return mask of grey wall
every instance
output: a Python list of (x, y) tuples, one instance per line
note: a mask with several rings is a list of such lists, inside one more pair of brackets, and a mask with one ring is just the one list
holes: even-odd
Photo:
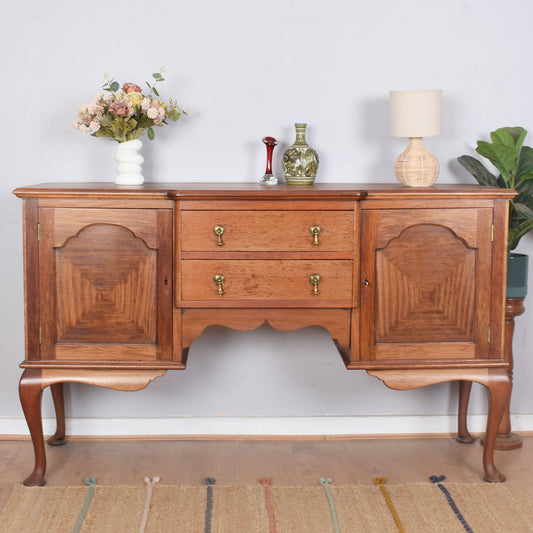
[[(89, 102), (103, 83), (104, 71), (120, 81), (144, 82), (164, 64), (167, 80), (160, 89), (163, 97), (175, 96), (194, 115), (158, 132), (155, 142), (144, 142), (145, 174), (150, 181), (255, 181), (264, 172), (265, 150), (260, 138), (268, 134), (281, 140), (275, 152), (275, 171), (280, 172), (280, 153), (294, 140), (293, 122), (308, 122), (308, 141), (321, 155), (319, 182), (395, 182), (392, 165), (406, 142), (388, 135), (388, 90), (442, 88), (444, 97), (443, 136), (425, 142), (441, 163), (440, 183), (473, 182), (454, 160), (459, 154), (472, 153), (476, 141), (498, 127), (520, 125), (533, 131), (533, 108), (530, 103), (533, 77), (528, 61), (533, 47), (530, 23), (533, 17), (533, 3), (526, 0), (508, 0), (505, 5), (494, 0), (415, 0), (370, 2), (359, 0), (303, 0), (174, 2), (170, 0), (83, 3), (64, 0), (37, 1), (9, 3), (4, 9), (0, 38), (2, 83), (0, 143), (4, 170), (0, 184), (1, 249), (0, 356), (0, 432), (9, 432), (9, 420), (22, 416), (16, 391), (24, 345), (21, 227), (21, 202), (10, 194), (15, 187), (46, 181), (113, 181), (115, 143), (83, 135), (72, 127), (78, 105)], [(265, 328), (245, 334), (212, 327), (193, 345), (187, 371), (171, 372), (144, 391), (132, 395), (75, 385), (68, 389), (71, 417), (265, 417), (349, 415), (431, 416), (452, 414), (457, 404), (453, 384), (400, 393), (389, 390), (365, 373), (346, 372), (325, 330), (312, 328), (284, 335)], [(529, 350), (533, 334), (533, 310), (518, 318), (515, 340), (516, 369), (512, 413), (533, 421), (533, 401), (528, 384), (533, 368)], [(485, 395), (476, 387), (471, 410), (476, 414), (486, 411)], [(528, 236), (519, 250), (532, 253), (533, 240)], [(45, 413), (50, 413), (49, 399), (45, 400)]]

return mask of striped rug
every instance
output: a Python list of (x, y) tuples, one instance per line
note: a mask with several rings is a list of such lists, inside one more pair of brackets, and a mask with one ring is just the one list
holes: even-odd
[(443, 476), (432, 476), (427, 483), (388, 485), (385, 478), (378, 478), (373, 486), (336, 486), (332, 480), (325, 477), (317, 478), (316, 486), (278, 486), (265, 477), (252, 486), (219, 486), (213, 478), (207, 478), (202, 485), (194, 486), (165, 485), (159, 478), (146, 478), (136, 486), (99, 486), (95, 478), (88, 478), (84, 484), (77, 487), (16, 487), (10, 499), (0, 514), (0, 532), (5, 533), (123, 533), (290, 533), (396, 533), (400, 532), (427, 533), (439, 532), (522, 533), (533, 531), (533, 501), (524, 490), (511, 484), (466, 484), (448, 483)]

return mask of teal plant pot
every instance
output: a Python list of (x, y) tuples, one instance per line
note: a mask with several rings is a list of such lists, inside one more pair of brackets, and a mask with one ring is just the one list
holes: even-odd
[(506, 298), (524, 298), (527, 294), (528, 266), (528, 256), (524, 254), (512, 253), (508, 256), (507, 269), (507, 283)]

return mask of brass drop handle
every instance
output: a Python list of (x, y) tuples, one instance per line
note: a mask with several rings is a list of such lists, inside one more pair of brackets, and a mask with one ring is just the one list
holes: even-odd
[(313, 293), (314, 297), (319, 295), (318, 286), (320, 284), (321, 280), (321, 276), (318, 274), (312, 274), (309, 279), (310, 282), (313, 286)]
[(224, 226), (220, 225), (216, 225), (213, 229), (214, 234), (218, 237), (218, 240), (217, 245), (219, 246), (223, 246), (224, 242), (222, 241), (222, 237), (225, 231), (225, 230)]
[(310, 232), (311, 234), (314, 238), (314, 243), (313, 241), (314, 246), (318, 246), (320, 243), (318, 237), (321, 235), (322, 231), (320, 226), (318, 225), (312, 225), (310, 228)]
[(213, 280), (216, 285), (217, 285), (218, 289), (218, 294), (219, 296), (223, 296), (225, 292), (223, 288), (223, 286), (225, 282), (225, 277), (221, 274), (216, 274)]

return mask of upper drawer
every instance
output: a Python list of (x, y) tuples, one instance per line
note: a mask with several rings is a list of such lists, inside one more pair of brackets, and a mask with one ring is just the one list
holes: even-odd
[[(354, 211), (259, 211), (229, 210), (227, 211), (181, 211), (181, 251), (259, 251), (294, 252), (303, 251), (318, 252), (327, 251), (350, 252), (354, 250)], [(221, 233), (220, 238), (214, 231), (218, 226), (217, 232)]]

